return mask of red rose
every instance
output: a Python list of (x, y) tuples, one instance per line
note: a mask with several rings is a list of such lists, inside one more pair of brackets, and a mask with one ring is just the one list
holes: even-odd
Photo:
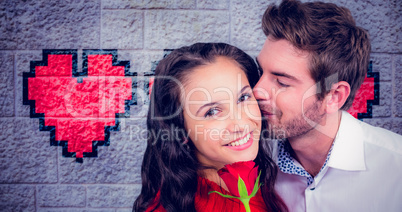
[(227, 165), (223, 168), (218, 171), (218, 175), (222, 178), (232, 195), (236, 196), (225, 195), (217, 191), (212, 191), (207, 194), (216, 193), (226, 198), (232, 198), (239, 199), (243, 204), (245, 208), (246, 212), (250, 212), (251, 211), (249, 203), (250, 199), (255, 196), (258, 191), (260, 187), (259, 179), (261, 172), (258, 175), (258, 166), (254, 167), (255, 163), (253, 161), (249, 161), (245, 162), (239, 162)]
[(229, 190), (232, 194), (238, 197), (240, 197), (239, 190), (238, 181), (239, 183), (239, 177), (243, 180), (246, 186), (248, 195), (250, 195), (253, 191), (258, 175), (258, 166), (254, 167), (255, 163), (252, 161), (248, 161), (246, 162), (238, 162), (231, 164), (227, 165), (218, 171), (219, 176), (222, 178)]

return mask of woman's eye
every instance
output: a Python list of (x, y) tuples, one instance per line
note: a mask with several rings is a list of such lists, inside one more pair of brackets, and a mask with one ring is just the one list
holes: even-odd
[(247, 93), (243, 94), (242, 94), (238, 100), (237, 103), (243, 102), (249, 99), (250, 97), (251, 99), (251, 94)]
[(204, 115), (205, 118), (217, 115), (220, 111), (218, 108), (212, 108), (208, 110)]

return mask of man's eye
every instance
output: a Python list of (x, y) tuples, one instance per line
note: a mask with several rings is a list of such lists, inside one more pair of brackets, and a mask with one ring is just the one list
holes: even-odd
[(251, 99), (251, 94), (247, 93), (243, 94), (242, 94), (238, 100), (237, 103), (243, 102), (249, 99), (250, 97)]
[(210, 117), (217, 115), (220, 111), (218, 108), (214, 107), (214, 108), (209, 109), (204, 115), (205, 118)]
[(289, 87), (289, 85), (283, 83), (278, 79), (277, 78), (277, 83), (282, 87)]

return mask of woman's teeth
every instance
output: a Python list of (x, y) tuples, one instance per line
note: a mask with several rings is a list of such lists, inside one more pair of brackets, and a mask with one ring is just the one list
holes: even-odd
[(251, 134), (252, 133), (248, 133), (244, 138), (234, 142), (229, 143), (228, 146), (237, 146), (242, 145), (248, 142), (250, 138)]

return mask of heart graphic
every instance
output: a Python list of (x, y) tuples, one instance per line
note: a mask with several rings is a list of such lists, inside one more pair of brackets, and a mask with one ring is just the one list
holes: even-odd
[(372, 118), (372, 105), (379, 105), (379, 72), (372, 72), (372, 62), (370, 62), (368, 71), (365, 79), (360, 88), (357, 92), (354, 99), (353, 103), (348, 112), (356, 118), (360, 119), (367, 118)]
[(77, 162), (82, 162), (84, 157), (97, 157), (97, 146), (109, 146), (110, 130), (119, 131), (119, 117), (129, 117), (129, 106), (136, 103), (134, 89), (136, 85), (134, 79), (135, 73), (129, 73), (129, 61), (117, 61), (117, 50), (83, 50), (83, 72), (77, 72), (77, 50), (43, 50), (43, 61), (31, 61), (30, 72), (23, 75), (24, 79), (24, 104), (31, 105), (30, 114), (32, 118), (40, 118), (40, 130), (51, 131), (51, 145), (63, 147), (63, 157), (75, 157)]

